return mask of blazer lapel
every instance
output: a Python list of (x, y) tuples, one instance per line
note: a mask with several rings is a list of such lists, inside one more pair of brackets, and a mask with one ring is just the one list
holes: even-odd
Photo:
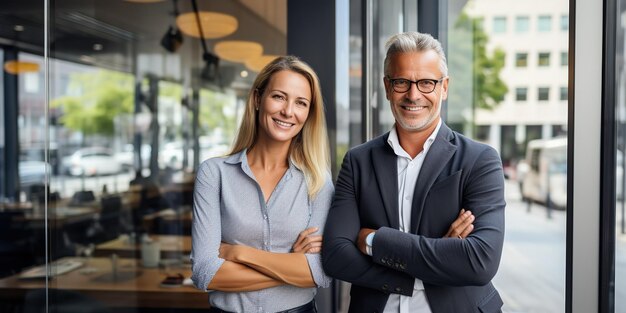
[(420, 223), (425, 199), (432, 185), (450, 159), (456, 151), (457, 147), (450, 142), (454, 136), (451, 130), (443, 123), (437, 135), (427, 154), (421, 169), (416, 183), (412, 205), (411, 226), (413, 233), (417, 233)]
[(382, 149), (372, 149), (372, 164), (387, 217), (389, 226), (395, 229), (399, 228), (398, 198), (397, 165), (397, 158), (392, 149), (387, 144), (388, 133), (384, 136), (382, 136), (383, 144)]

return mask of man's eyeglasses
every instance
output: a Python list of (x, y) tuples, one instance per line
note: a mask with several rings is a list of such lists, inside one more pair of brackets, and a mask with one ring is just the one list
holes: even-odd
[(446, 78), (445, 76), (437, 80), (435, 79), (422, 79), (415, 81), (410, 80), (402, 78), (391, 78), (387, 77), (391, 84), (394, 91), (400, 93), (404, 93), (410, 90), (412, 84), (416, 84), (417, 88), (421, 93), (426, 94), (433, 92), (437, 84), (441, 82), (441, 81)]

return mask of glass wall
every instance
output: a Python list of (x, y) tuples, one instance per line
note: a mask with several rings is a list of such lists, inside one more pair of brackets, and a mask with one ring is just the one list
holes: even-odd
[[(6, 27), (0, 28), (0, 57), (5, 65), (1, 81), (0, 174), (0, 312), (17, 312), (45, 306), (47, 282), (49, 308), (65, 312), (75, 305), (99, 311), (152, 312), (201, 310), (207, 306), (206, 294), (178, 281), (179, 273), (189, 278), (190, 210), (194, 173), (202, 159), (227, 153), (240, 120), (247, 91), (264, 60), (286, 53), (286, 0), (199, 1), (200, 10), (229, 14), (238, 22), (234, 33), (205, 39), (205, 47), (177, 18), (193, 11), (190, 1), (79, 1), (61, 0), (50, 2), (48, 32), (44, 28), (44, 2), (31, 0), (0, 4), (0, 17)], [(507, 201), (505, 246), (500, 269), (494, 281), (505, 302), (504, 312), (565, 312), (566, 270), (567, 169), (567, 149), (568, 45), (569, 10), (567, 1), (507, 1), (475, 0), (444, 2), (438, 37), (445, 43), (450, 69), (450, 94), (444, 110), (448, 126), (498, 149), (505, 167)], [(336, 155), (337, 167), (348, 148), (390, 130), (393, 121), (382, 86), (382, 64), (385, 40), (396, 31), (417, 30), (417, 0), (372, 1), (350, 0), (349, 47), (349, 101), (336, 106)], [(620, 0), (617, 11), (616, 108), (617, 135), (616, 178), (615, 312), (626, 312), (624, 297), (624, 212), (624, 122), (626, 118), (624, 72), (624, 6)], [(233, 41), (254, 41), (262, 46), (261, 57), (241, 59), (218, 51), (218, 44)], [(337, 303), (343, 312), (347, 309), (348, 285)]]
[[(0, 137), (0, 268), (0, 312), (31, 312), (45, 309), (62, 312), (179, 312), (206, 311), (208, 295), (191, 285), (189, 255), (191, 247), (192, 191), (198, 164), (207, 158), (226, 154), (235, 136), (249, 89), (258, 71), (276, 56), (286, 54), (286, 1), (198, 1), (199, 15), (220, 16), (226, 21), (220, 25), (202, 25), (203, 34), (199, 36), (192, 1), (60, 1), (49, 2), (48, 24), (44, 25), (44, 1), (0, 4), (4, 26), (0, 32), (0, 56), (5, 64), (0, 89), (2, 95)], [(48, 42), (43, 42), (46, 26), (49, 34)], [(49, 59), (44, 59), (44, 50), (49, 51)]]
[(504, 248), (500, 268), (493, 282), (504, 300), (503, 312), (563, 312), (565, 308), (567, 169), (567, 140), (565, 136), (568, 114), (566, 101), (562, 101), (558, 93), (561, 86), (568, 86), (568, 63), (556, 62), (554, 57), (568, 50), (568, 31), (556, 24), (568, 11), (568, 1), (527, 1), (523, 2), (505, 1), (473, 0), (462, 6), (450, 5), (448, 9), (448, 57), (450, 76), (450, 95), (448, 99), (448, 124), (467, 135), (491, 145), (500, 152), (505, 171), (506, 183), (506, 227)]
[[(558, 1), (547, 4), (537, 1), (529, 2), (474, 0), (466, 2), (449, 2), (439, 7), (445, 17), (440, 17), (438, 37), (446, 44), (450, 76), (450, 94), (444, 109), (446, 122), (450, 127), (468, 136), (491, 145), (499, 151), (505, 169), (507, 206), (505, 244), (500, 269), (494, 281), (505, 302), (504, 312), (564, 312), (565, 306), (567, 170), (566, 161), (568, 104), (559, 93), (568, 82), (567, 62), (556, 62), (553, 56), (568, 54), (568, 30), (557, 25), (568, 15), (568, 1)], [(350, 73), (363, 74), (357, 79), (351, 79), (350, 101), (361, 106), (361, 123), (371, 123), (361, 127), (362, 134), (374, 137), (388, 131), (394, 122), (384, 95), (382, 67), (385, 41), (396, 32), (418, 29), (415, 21), (417, 1), (401, 1), (382, 4), (375, 1), (351, 1), (351, 25), (362, 25), (351, 27)], [(356, 135), (358, 128), (350, 127), (351, 136)], [(350, 119), (359, 116), (352, 109)], [(367, 111), (371, 112), (372, 119), (367, 120)], [(368, 20), (373, 23), (368, 29)]]

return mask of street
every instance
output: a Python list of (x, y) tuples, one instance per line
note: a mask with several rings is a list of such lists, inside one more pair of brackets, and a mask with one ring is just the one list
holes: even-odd
[(63, 175), (55, 175), (50, 178), (50, 192), (59, 192), (62, 198), (71, 198), (76, 191), (87, 190), (92, 190), (98, 195), (106, 184), (107, 192), (114, 193), (126, 191), (129, 187), (129, 182), (133, 179), (135, 174), (127, 171), (116, 174), (103, 176), (86, 177)]
[(503, 312), (516, 313), (552, 313), (565, 311), (566, 217), (565, 211), (552, 210), (551, 218), (548, 218), (545, 206), (533, 203), (529, 213), (527, 204), (521, 201), (518, 185), (513, 182), (507, 181), (506, 190), (507, 205), (506, 210), (506, 219), (505, 240), (500, 268), (493, 281), (504, 301)]

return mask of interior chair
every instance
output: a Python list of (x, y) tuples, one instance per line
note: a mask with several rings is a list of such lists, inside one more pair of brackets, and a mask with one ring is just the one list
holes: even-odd
[(102, 236), (104, 240), (110, 240), (118, 237), (121, 231), (121, 222), (122, 200), (119, 195), (109, 195), (101, 198), (101, 203), (100, 224), (104, 229), (104, 233)]
[(118, 237), (122, 230), (121, 227), (121, 222), (122, 200), (119, 195), (110, 195), (101, 197), (101, 210), (98, 218), (87, 230), (87, 237), (90, 243), (98, 243), (114, 239)]
[(44, 193), (45, 191), (45, 185), (43, 184), (32, 184), (27, 190), (27, 199), (30, 201), (38, 201), (40, 195)]
[(35, 234), (31, 228), (27, 227), (26, 223), (23, 218), (25, 212), (15, 211), (5, 211), (0, 213), (0, 240), (0, 264), (3, 264), (0, 268), (0, 277), (2, 277), (19, 272), (24, 268), (30, 266), (35, 262), (33, 249), (35, 240)]
[(69, 204), (71, 206), (79, 206), (86, 203), (92, 202), (96, 200), (94, 192), (91, 190), (82, 190), (84, 191), (79, 191), (75, 192)]
[[(61, 199), (60, 193), (57, 191), (53, 192), (51, 192), (47, 194), (47, 199), (49, 204), (51, 204), (55, 203)], [(45, 202), (46, 196), (45, 192), (39, 192), (37, 196), (37, 201), (41, 204), (43, 204)]]

